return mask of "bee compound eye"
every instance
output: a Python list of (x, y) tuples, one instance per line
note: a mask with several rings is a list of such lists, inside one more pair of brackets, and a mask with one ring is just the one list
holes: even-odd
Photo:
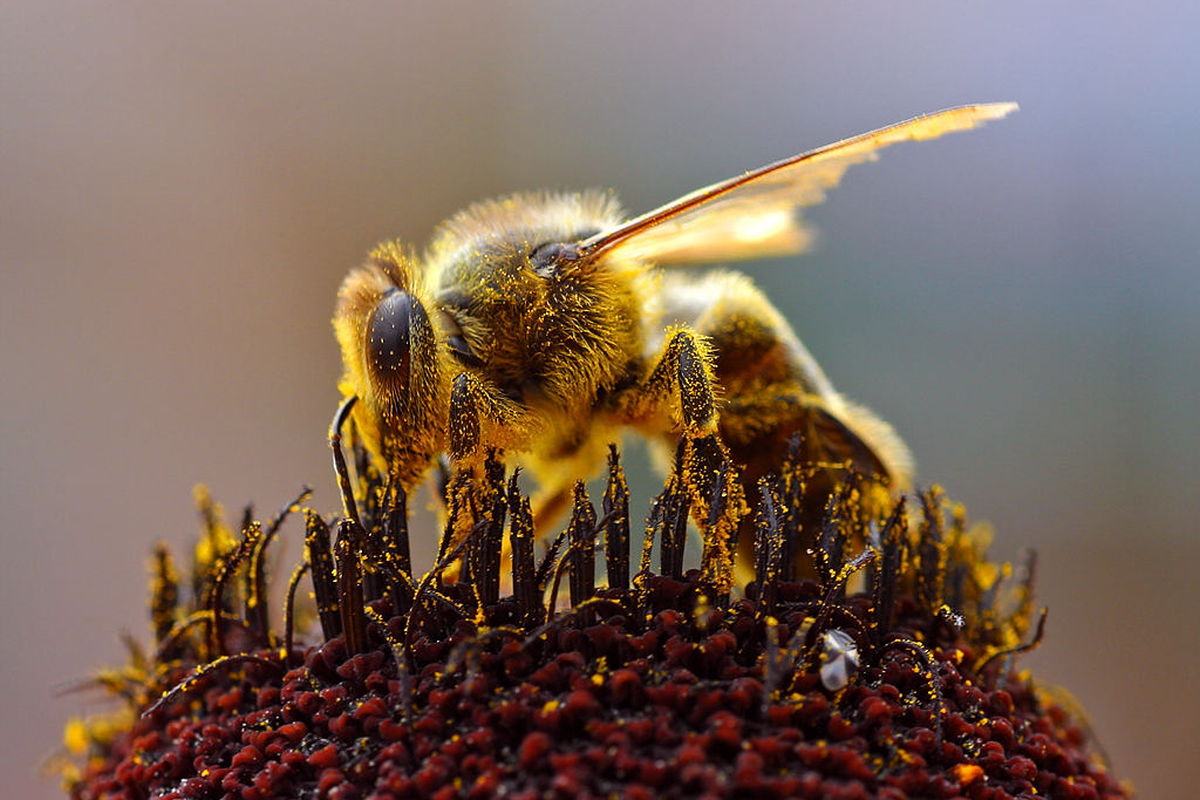
[(415, 297), (407, 292), (394, 288), (388, 290), (376, 306), (370, 318), (366, 348), (369, 365), (378, 378), (393, 381), (408, 381), (411, 359), (410, 335), (413, 328), (423, 317), (423, 309)]

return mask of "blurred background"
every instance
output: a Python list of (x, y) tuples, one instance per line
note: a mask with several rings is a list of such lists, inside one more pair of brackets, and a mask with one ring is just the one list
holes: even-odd
[[(888, 150), (878, 164), (856, 167), (812, 218), (823, 237), (806, 257), (747, 265), (841, 389), (891, 421), (916, 453), (921, 481), (937, 482), (997, 528), (996, 553), (1009, 559), (1027, 545), (1041, 551), (1039, 598), (1051, 608), (1046, 645), (1026, 662), (1041, 680), (1068, 685), (1088, 709), (1119, 775), (1132, 779), (1145, 797), (1189, 797), (1200, 711), (1194, 675), (1200, 646), (1195, 584), (1200, 375), (1200, 229), (1195, 220), (1200, 172), (1200, 79), (1194, 39), (1200, 11), (1173, 3), (877, 4), (869, 15), (832, 3), (645, 3), (357, 4), (349, 11), (325, 3), (48, 4), (24, 0), (0, 8), (0, 576), (0, 685), (6, 687), (0, 759), (9, 797), (56, 797), (57, 783), (36, 776), (68, 715), (102, 708), (84, 695), (55, 696), (65, 684), (122, 659), (118, 630), (145, 635), (145, 559), (156, 537), (183, 549), (198, 527), (190, 487), (201, 480), (234, 512), (251, 499), (268, 515), (310, 481), (323, 511), (338, 507), (325, 442), (340, 365), (328, 322), (338, 281), (375, 241), (396, 235), (421, 246), (438, 220), (471, 201), (517, 189), (614, 187), (634, 213), (744, 169), (916, 114), (970, 101), (1019, 100), (1021, 113), (982, 130)], [(289, 529), (287, 561), (298, 556), (298, 530)]]

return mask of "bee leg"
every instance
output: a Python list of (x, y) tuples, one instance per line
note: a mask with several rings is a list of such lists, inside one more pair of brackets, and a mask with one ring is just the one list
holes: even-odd
[(525, 462), (538, 484), (538, 489), (532, 499), (535, 536), (540, 538), (548, 534), (556, 523), (562, 520), (566, 511), (572, 506), (575, 484), (580, 480), (587, 481), (599, 472), (608, 452), (609, 443), (620, 436), (617, 430), (605, 431), (599, 422), (590, 419), (585, 428), (576, 435), (568, 434), (561, 447), (550, 454), (535, 454)]
[(468, 373), (460, 373), (454, 381), (450, 400), (450, 456), (456, 468), (477, 453), (480, 448), (480, 406), (482, 402), (482, 394), (479, 381)]
[(468, 463), (482, 463), (489, 450), (507, 450), (528, 440), (533, 421), (527, 409), (505, 396), (491, 383), (470, 372), (462, 372), (455, 378), (451, 392), (449, 419), (450, 423), (449, 438), (451, 463), (457, 469)]
[(739, 524), (747, 515), (746, 494), (737, 476), (737, 469), (718, 433), (718, 419), (712, 351), (706, 339), (689, 329), (680, 327), (669, 334), (654, 366), (644, 381), (627, 390), (622, 399), (622, 422), (658, 433), (669, 431), (665, 438), (677, 447), (671, 481), (686, 493), (691, 518), (700, 530), (704, 541), (701, 569), (708, 581), (722, 593), (727, 592), (732, 584), (731, 551)]
[[(709, 349), (704, 341), (689, 329), (680, 328), (671, 333), (652, 370), (643, 382), (627, 390), (623, 398), (622, 415), (627, 423), (635, 425), (649, 425), (660, 430), (682, 425), (684, 435), (701, 436), (715, 433), (717, 424), (716, 400), (713, 386), (714, 380)], [(665, 415), (672, 417), (670, 421), (660, 419)]]
[[(446, 508), (446, 531), (439, 549), (442, 553), (457, 546), (471, 531), (484, 512), (478, 505), (479, 489), (484, 480), (484, 467), (485, 449), (482, 445), (482, 426), (486, 412), (484, 408), (484, 395), (479, 379), (468, 373), (460, 373), (454, 380), (451, 393), (449, 421), (450, 459), (452, 470), (447, 481), (443, 498)], [(457, 567), (450, 572), (457, 574)]]
[(452, 470), (444, 492), (449, 536), (444, 538), (443, 548), (457, 546), (480, 520), (491, 517), (494, 511), (492, 501), (482, 487), (489, 486), (493, 480), (495, 469), (502, 463), (505, 450), (525, 440), (531, 421), (527, 411), (497, 390), (487, 381), (470, 372), (462, 372), (455, 378), (451, 389), (448, 438)]
[[(712, 347), (714, 379), (724, 392), (718, 432), (742, 472), (742, 482), (748, 497), (758, 498), (757, 482), (794, 457), (806, 475), (800, 522), (804, 540), (788, 544), (797, 570), (808, 569), (803, 555), (821, 524), (826, 499), (844, 481), (848, 465), (867, 478), (885, 478), (893, 491), (905, 491), (913, 469), (907, 449), (885, 421), (841, 396), (777, 310), (748, 278), (735, 272), (717, 272), (696, 281), (667, 277), (662, 292), (673, 301), (665, 310), (667, 319), (692, 326)], [(753, 522), (746, 517), (739, 532), (738, 563), (742, 571), (753, 567)], [(798, 448), (793, 452), (792, 441), (798, 436)]]

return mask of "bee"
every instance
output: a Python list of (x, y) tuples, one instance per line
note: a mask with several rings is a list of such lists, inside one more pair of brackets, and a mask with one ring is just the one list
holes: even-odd
[(1017, 109), (1011, 102), (950, 108), (837, 142), (703, 188), (628, 221), (610, 192), (518, 194), (470, 206), (441, 225), (423, 256), (397, 241), (382, 243), (341, 284), (333, 323), (346, 369), (340, 390), (357, 401), (352, 411), (358, 433), (392, 481), (407, 491), (420, 484), (444, 453), (458, 469), (481, 468), (484, 452), (499, 452), (523, 466), (539, 483), (535, 517), (543, 530), (566, 504), (575, 482), (602, 469), (609, 444), (630, 428), (668, 447), (684, 439), (716, 438), (740, 469), (747, 493), (759, 478), (777, 466), (797, 433), (808, 462), (844, 462), (902, 492), (910, 483), (914, 464), (906, 447), (888, 423), (840, 394), (776, 308), (744, 274), (724, 269), (696, 275), (673, 267), (795, 254), (808, 248), (813, 236), (796, 211), (822, 200), (850, 165), (874, 159), (884, 146), (972, 128)]

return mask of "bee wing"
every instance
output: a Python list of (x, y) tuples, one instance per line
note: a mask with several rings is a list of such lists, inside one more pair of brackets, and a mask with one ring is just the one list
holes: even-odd
[(666, 264), (735, 260), (793, 254), (805, 250), (812, 240), (812, 232), (798, 216), (797, 209), (822, 202), (826, 190), (836, 186), (848, 166), (877, 158), (878, 150), (900, 141), (931, 139), (947, 133), (974, 128), (989, 120), (1000, 119), (1018, 108), (1016, 102), (961, 106), (927, 114), (788, 158), (691, 193), (613, 229), (593, 236), (577, 245), (580, 258), (609, 253)]

